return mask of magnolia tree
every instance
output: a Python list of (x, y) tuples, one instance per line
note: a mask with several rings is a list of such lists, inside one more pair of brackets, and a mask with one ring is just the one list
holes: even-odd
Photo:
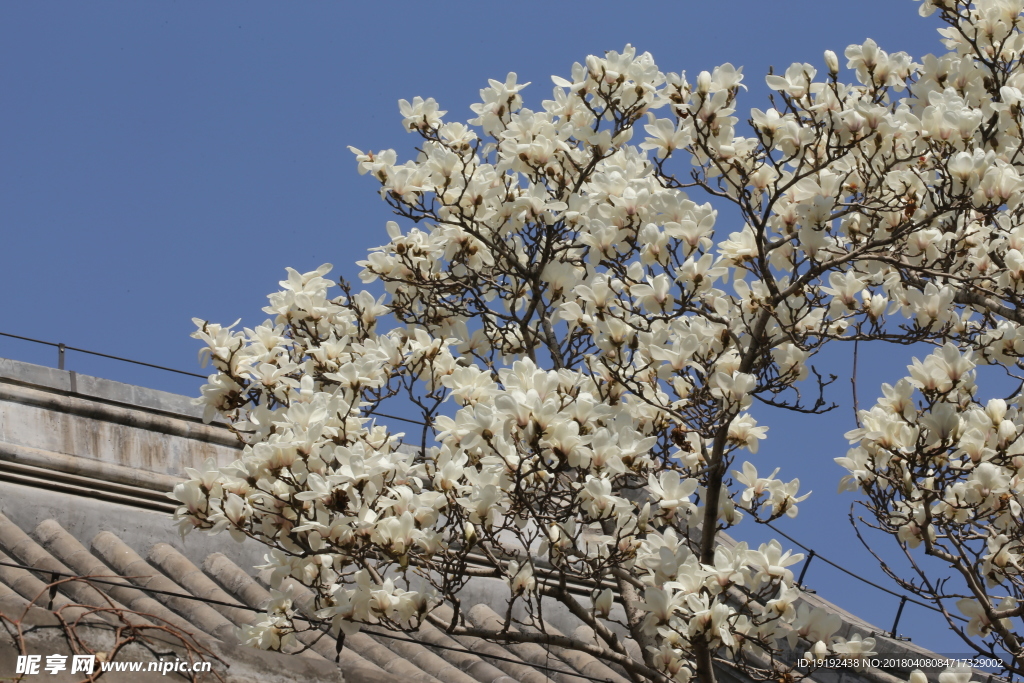
[[(1024, 281), (1022, 0), (932, 0), (921, 12), (941, 16), (946, 53), (916, 61), (867, 41), (844, 51), (852, 83), (842, 80), (838, 56), (826, 51), (823, 71), (804, 63), (767, 77), (771, 106), (736, 116), (743, 75), (729, 63), (689, 80), (630, 48), (575, 64), (538, 109), (525, 108), (515, 74), (488, 84), (467, 123), (446, 122), (434, 99), (399, 102), (406, 129), (422, 138), (415, 159), (401, 163), (394, 151), (354, 154), (399, 219), (386, 225), (389, 241), (360, 262), (363, 282), (383, 282), (385, 296), (331, 290), (328, 265), (304, 275), (292, 270), (265, 310), (273, 319), (243, 332), (200, 321), (197, 336), (217, 371), (201, 392), (207, 418), (226, 419), (244, 446), (240, 459), (225, 468), (211, 462), (174, 490), (183, 533), (196, 528), (264, 542), (274, 583), (290, 576), (313, 593), (297, 621), (285, 598), (245, 638), (262, 647), (281, 648), (303, 623), (328, 623), (343, 636), (367, 625), (413, 631), (429, 623), (458, 635), (547, 644), (587, 652), (642, 680), (713, 681), (720, 661), (760, 679), (802, 675), (786, 652), (854, 656), (871, 651), (872, 640), (838, 638), (839, 619), (800, 606), (790, 566), (801, 559), (778, 544), (721, 544), (721, 532), (746, 520), (756, 523), (796, 516), (800, 481), (781, 479), (755, 457), (767, 429), (756, 420), (760, 404), (814, 413), (831, 407), (812, 359), (827, 342), (861, 340), (932, 344), (936, 348), (859, 417), (841, 488), (862, 492), (873, 525), (891, 534), (919, 573), (897, 578), (942, 609), (951, 626), (979, 653), (1003, 655), (1021, 673), (1021, 541), (1024, 414), (1019, 397), (981, 402), (974, 368), (981, 363), (1015, 369), (1024, 350)], [(502, 627), (484, 630), (463, 618), (462, 590), (475, 576), (502, 579), (508, 587)], [(590, 629), (594, 639), (552, 633), (543, 616), (557, 602)], [(425, 425), (398, 425), (381, 416), (390, 400), (417, 407)], [(718, 229), (714, 203), (739, 218)], [(935, 576), (924, 555), (940, 558), (949, 575)], [(592, 586), (590, 600), (568, 590)]]

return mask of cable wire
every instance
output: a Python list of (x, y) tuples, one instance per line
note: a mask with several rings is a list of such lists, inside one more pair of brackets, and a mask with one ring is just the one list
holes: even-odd
[(764, 523), (774, 531), (782, 536), (802, 549), (811, 553), (817, 558), (850, 576), (877, 589), (906, 601), (929, 609), (940, 613), (947, 614), (952, 618), (967, 623), (969, 620), (961, 616), (949, 614), (943, 610), (936, 607), (928, 603), (923, 602), (904, 594), (899, 593), (875, 583), (856, 574), (823, 556), (814, 550), (796, 540), (770, 523)]
[[(948, 616), (965, 624), (969, 620), (958, 615), (953, 615), (935, 606), (916, 599), (905, 594), (899, 593), (871, 581), (847, 569), (793, 538), (770, 523), (765, 523), (768, 527), (788, 540), (821, 560), (855, 579), (902, 600)], [(199, 378), (206, 379), (206, 375), (199, 374), (157, 365), (56, 343), (3, 332), (0, 332), (0, 336), (4, 336), (107, 358), (167, 371)], [(378, 416), (424, 426), (431, 426), (423, 421), (376, 412), (370, 413), (367, 417)]]
[[(121, 357), (67, 345), (62, 343), (52, 342), (4, 332), (0, 332), (0, 336), (12, 338), (92, 355), (180, 374), (203, 379), (208, 379), (207, 375), (200, 374), (141, 361)], [(424, 425), (423, 421), (377, 412), (373, 415), (420, 425)]]

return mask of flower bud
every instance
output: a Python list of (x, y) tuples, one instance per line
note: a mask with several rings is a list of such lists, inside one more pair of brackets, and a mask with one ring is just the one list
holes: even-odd
[(829, 71), (832, 76), (837, 76), (839, 68), (838, 58), (835, 52), (831, 50), (826, 50), (824, 53), (825, 62)]
[(607, 618), (612, 607), (613, 599), (613, 594), (611, 590), (606, 587), (596, 598), (594, 601), (594, 609), (595, 613), (603, 618)]
[(638, 525), (638, 529), (642, 532), (647, 532), (651, 514), (650, 503), (646, 502), (639, 515), (637, 523)]
[(699, 73), (697, 80), (697, 92), (700, 94), (706, 94), (709, 92), (711, 85), (711, 74), (706, 70)]

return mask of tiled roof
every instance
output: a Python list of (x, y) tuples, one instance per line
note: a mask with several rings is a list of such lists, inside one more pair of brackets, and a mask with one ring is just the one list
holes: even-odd
[[(254, 577), (221, 552), (210, 553), (199, 567), (167, 542), (157, 542), (145, 547), (133, 547), (111, 531), (101, 531), (85, 544), (52, 519), (44, 520), (31, 529), (23, 529), (0, 513), (0, 563), (24, 565), (60, 575), (103, 577), (111, 583), (66, 582), (53, 600), (53, 609), (74, 603), (98, 608), (112, 603), (160, 619), (178, 629), (240, 648), (235, 638), (236, 628), (253, 622), (271, 598), (265, 576)], [(357, 634), (346, 638), (339, 665), (348, 683), (364, 681), (415, 681), (423, 683), (577, 683), (588, 680), (627, 683), (627, 678), (587, 654), (547, 649), (534, 644), (504, 646), (475, 639), (457, 639), (428, 624), (417, 634)], [(47, 596), (46, 583), (36, 572), (0, 565), (0, 613), (16, 616), (34, 599), (44, 603)], [(304, 634), (300, 638), (309, 649), (301, 656), (332, 663), (336, 655), (336, 641), (328, 635)], [(479, 628), (492, 625), (501, 618), (482, 603), (468, 610), (467, 619)], [(299, 606), (309, 594), (298, 585), (290, 585)]]

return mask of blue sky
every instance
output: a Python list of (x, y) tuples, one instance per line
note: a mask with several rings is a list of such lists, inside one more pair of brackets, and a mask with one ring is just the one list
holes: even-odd
[[(717, 2), (524, 2), (382, 3), (162, 2), (0, 3), (0, 222), (4, 239), (0, 252), (0, 330), (189, 370), (198, 370), (191, 318), (259, 323), (263, 304), (288, 265), (304, 271), (332, 261), (336, 273), (357, 281), (356, 259), (386, 239), (383, 224), (390, 216), (370, 180), (357, 175), (348, 144), (363, 149), (396, 148), (401, 159), (411, 156), (415, 140), (401, 128), (396, 101), (435, 96), (452, 120), (464, 119), (486, 81), (513, 71), (534, 84), (523, 93), (529, 107), (550, 95), (550, 74), (567, 75), (572, 62), (630, 43), (653, 54), (662, 70), (695, 73), (725, 62), (743, 66), (749, 90), (740, 108), (766, 107), (764, 75), (771, 64), (780, 72), (794, 60), (823, 66), (821, 53), (872, 37), (887, 51), (906, 50), (916, 57), (941, 50), (934, 20), (921, 19), (912, 0), (860, 0), (854, 3), (814, 0), (721, 0)], [(849, 404), (849, 347), (830, 353), (840, 378), (830, 396), (844, 406), (826, 417), (806, 419), (762, 413), (772, 431), (754, 462), (766, 472), (781, 464), (784, 478), (799, 476), (814, 493), (784, 530), (822, 553), (881, 583), (887, 580), (855, 540), (845, 517), (853, 495), (833, 495), (842, 472), (831, 461), (846, 451), (842, 434), (854, 426)], [(897, 602), (814, 562), (806, 581), (827, 598), (888, 630)], [(81, 372), (186, 394), (197, 394), (198, 381), (70, 353), (67, 367)], [(910, 353), (868, 347), (861, 353), (860, 407), (870, 406), (881, 382), (899, 379)], [(944, 653), (965, 652), (928, 611), (908, 605), (899, 629), (921, 644)], [(57, 361), (55, 350), (0, 338), (0, 356), (51, 365)], [(721, 221), (723, 235), (739, 228)]]

